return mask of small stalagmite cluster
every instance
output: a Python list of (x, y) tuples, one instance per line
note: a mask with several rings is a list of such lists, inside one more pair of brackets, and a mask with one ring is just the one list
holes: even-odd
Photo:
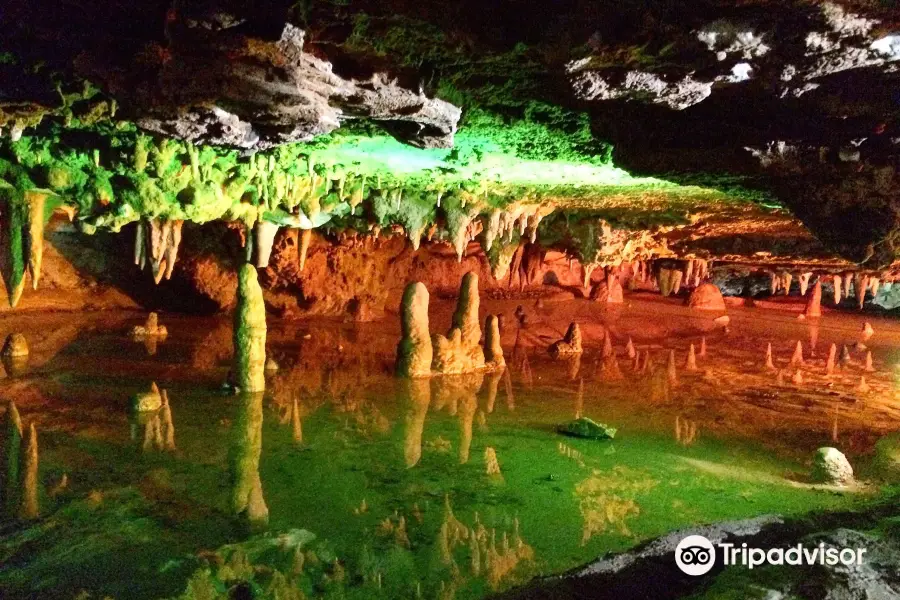
[(485, 347), (481, 347), (481, 331), (478, 312), (479, 308), (478, 275), (470, 271), (463, 278), (456, 310), (453, 314), (451, 328), (446, 336), (439, 334), (430, 335), (428, 317), (429, 293), (421, 282), (411, 282), (405, 289), (401, 305), (401, 339), (397, 348), (395, 372), (400, 377), (418, 377), (442, 374), (451, 375), (475, 372), (487, 369), (501, 369), (506, 366), (500, 341), (499, 318), (489, 314), (485, 321)]
[(36, 427), (32, 421), (26, 429), (23, 425), (21, 418), (14, 402), (10, 401), (0, 423), (0, 433), (2, 440), (0, 447), (0, 515), (6, 518), (35, 519), (40, 515), (39, 470), (38, 440)]

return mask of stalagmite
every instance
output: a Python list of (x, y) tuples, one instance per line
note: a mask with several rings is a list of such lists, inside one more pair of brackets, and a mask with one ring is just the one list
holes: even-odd
[(674, 350), (670, 350), (669, 352), (667, 369), (666, 373), (667, 379), (670, 385), (675, 385), (678, 381), (677, 371), (675, 359), (675, 354)]
[(707, 355), (707, 344), (705, 336), (704, 335), (701, 339), (699, 354), (700, 357), (706, 357)]
[(843, 365), (849, 364), (851, 361), (851, 357), (849, 349), (846, 344), (842, 346), (840, 356), (840, 363)]
[(698, 370), (696, 359), (695, 349), (694, 344), (690, 344), (688, 355), (686, 363), (686, 370), (690, 372), (694, 372)]
[(23, 428), (21, 418), (14, 402), (10, 401), (3, 419), (2, 426), (3, 441), (0, 450), (0, 513), (8, 515), (15, 515), (20, 502), (20, 472)]
[(837, 347), (835, 343), (832, 343), (829, 350), (829, 354), (826, 362), (825, 371), (825, 375), (832, 375), (834, 372), (836, 361), (837, 351)]
[(875, 331), (869, 322), (865, 322), (862, 327), (860, 334), (860, 338), (861, 342), (865, 343), (869, 341), (873, 335), (874, 335)]
[[(244, 525), (252, 529), (260, 528), (268, 522), (269, 511), (264, 500), (259, 468), (262, 444), (263, 406), (263, 391), (256, 392), (242, 392), (232, 426), (231, 440), (229, 448), (229, 473), (231, 481), (231, 509), (233, 514), (241, 519)], [(252, 265), (243, 265), (252, 269)]]
[(480, 344), (481, 332), (478, 313), (479, 309), (478, 275), (474, 272), (467, 272), (462, 281), (456, 310), (453, 314), (451, 328), (446, 337), (439, 334), (432, 336), (433, 355), (432, 370), (442, 373), (451, 374), (471, 372), (484, 368), (485, 364), (484, 352)]
[(864, 368), (866, 372), (874, 372), (875, 370), (873, 366), (873, 359), (871, 351), (867, 351)]
[(396, 369), (396, 375), (403, 377), (418, 377), (430, 375), (433, 356), (433, 349), (429, 329), (428, 314), (429, 294), (425, 285), (419, 282), (412, 282), (406, 286), (401, 304), (401, 326), (402, 338), (397, 348)]
[(556, 342), (548, 348), (548, 352), (553, 356), (564, 356), (583, 353), (582, 342), (582, 337), (579, 325), (573, 322), (570, 325), (563, 339)]
[(162, 405), (160, 410), (161, 432), (163, 440), (163, 447), (165, 450), (172, 451), (176, 449), (175, 438), (175, 429), (172, 417), (172, 413), (166, 389), (161, 391)]
[(468, 393), (464, 392), (459, 404), (459, 429), (460, 439), (458, 447), (458, 460), (459, 464), (467, 464), (469, 460), (470, 456), (471, 445), (473, 437), (473, 427), (474, 417), (478, 403), (475, 394), (481, 386), (481, 381), (479, 381), (478, 386), (472, 387), (472, 391)]
[(262, 291), (258, 282), (256, 269), (251, 264), (244, 264), (239, 268), (238, 279), (237, 304), (234, 311), (233, 334), (234, 365), (233, 369), (234, 383), (241, 392), (262, 392), (265, 388), (266, 336), (266, 323), (265, 306)]
[(280, 228), (278, 224), (263, 220), (258, 220), (256, 223), (253, 237), (254, 243), (254, 265), (259, 268), (264, 268), (268, 266), (275, 238)]
[(868, 385), (866, 381), (865, 376), (861, 376), (860, 381), (856, 389), (857, 392), (862, 393), (868, 393), (871, 389), (869, 385)]
[(33, 289), (37, 290), (41, 272), (43, 254), (45, 221), (45, 205), (46, 193), (33, 190), (25, 193), (25, 199), (28, 205), (26, 238), (28, 262), (27, 268), (32, 281)]
[(833, 297), (835, 305), (839, 305), (841, 301), (842, 293), (842, 279), (840, 275), (833, 275)]
[(802, 342), (798, 340), (790, 362), (790, 366), (794, 367), (798, 366), (802, 366), (804, 364)]
[(312, 229), (303, 229), (300, 233), (300, 238), (298, 250), (298, 254), (299, 268), (301, 272), (304, 270), (312, 235)]
[(821, 299), (822, 293), (821, 278), (817, 280), (807, 298), (807, 303), (804, 311), (804, 315), (809, 318), (817, 318), (821, 316)]
[(32, 421), (24, 440), (24, 451), (21, 457), (21, 494), (18, 512), (18, 518), (28, 520), (39, 517), (39, 469), (38, 440), (35, 426)]
[(626, 354), (628, 358), (633, 360), (636, 356), (636, 353), (631, 337), (629, 337), (626, 346)]
[(772, 345), (768, 342), (765, 357), (765, 368), (768, 370), (774, 370), (775, 366), (773, 360)]
[(857, 274), (856, 281), (856, 291), (858, 306), (861, 311), (864, 306), (866, 294), (868, 287), (868, 275)]
[(484, 355), (485, 365), (497, 369), (505, 367), (505, 361), (500, 340), (499, 321), (496, 315), (488, 315), (485, 324), (485, 336)]
[(130, 330), (130, 335), (137, 338), (152, 337), (164, 338), (169, 334), (165, 325), (160, 325), (158, 319), (158, 314), (155, 312), (150, 312), (144, 324), (143, 325), (135, 326)]
[(604, 344), (601, 353), (601, 358), (607, 358), (614, 355), (614, 351), (612, 343), (611, 336), (608, 329), (604, 333)]
[(299, 446), (303, 444), (303, 432), (302, 427), (301, 412), (298, 398), (295, 395), (292, 401), (290, 419), (292, 438), (294, 445)]
[(795, 385), (803, 385), (804, 381), (803, 375), (800, 369), (797, 369), (792, 377), (792, 383)]
[(801, 296), (806, 296), (807, 291), (810, 280), (813, 274), (811, 272), (802, 273), (799, 277), (799, 282), (800, 292)]

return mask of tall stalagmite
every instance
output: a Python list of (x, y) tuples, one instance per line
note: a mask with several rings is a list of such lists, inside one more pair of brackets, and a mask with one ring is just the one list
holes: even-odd
[(480, 302), (478, 288), (478, 275), (474, 272), (467, 272), (463, 278), (456, 310), (453, 315), (451, 328), (447, 336), (437, 334), (432, 337), (434, 353), (432, 369), (440, 373), (451, 374), (471, 372), (484, 368), (485, 364), (484, 351), (480, 345), (481, 331), (478, 313)]
[(485, 324), (485, 334), (484, 357), (486, 366), (496, 369), (506, 366), (502, 347), (500, 342), (499, 319), (494, 315), (488, 315)]
[(433, 356), (433, 349), (429, 329), (428, 313), (429, 293), (425, 285), (419, 282), (411, 282), (405, 289), (401, 304), (401, 326), (402, 338), (398, 345), (395, 368), (397, 376), (406, 377), (418, 377), (430, 375)]
[(265, 503), (259, 471), (263, 430), (263, 391), (253, 393), (243, 392), (238, 396), (238, 404), (232, 427), (232, 438), (229, 450), (229, 472), (231, 479), (231, 505), (232, 513), (240, 518), (243, 524), (252, 529), (258, 528), (268, 523), (268, 509)]
[(258, 282), (256, 269), (251, 264), (244, 264), (239, 268), (237, 303), (234, 313), (233, 335), (234, 355), (234, 365), (233, 372), (235, 385), (243, 392), (260, 392), (265, 390), (266, 332), (265, 308), (262, 291)]
[(805, 308), (804, 315), (809, 318), (817, 318), (821, 316), (821, 301), (822, 293), (821, 278), (819, 278), (814, 285), (812, 289), (807, 296), (807, 303)]

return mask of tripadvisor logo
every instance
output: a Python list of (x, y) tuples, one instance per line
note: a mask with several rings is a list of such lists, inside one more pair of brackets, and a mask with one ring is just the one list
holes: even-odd
[[(766, 550), (759, 548), (750, 547), (745, 543), (738, 545), (731, 543), (717, 543), (722, 565), (727, 566), (740, 565), (750, 569), (766, 565), (812, 565), (835, 566), (839, 564), (849, 566), (862, 564), (866, 548), (843, 548), (828, 546), (824, 543), (809, 547), (799, 544), (786, 548), (773, 548)], [(697, 576), (710, 572), (716, 561), (716, 548), (706, 537), (698, 535), (690, 535), (681, 540), (675, 551), (675, 561), (680, 570), (688, 575)]]

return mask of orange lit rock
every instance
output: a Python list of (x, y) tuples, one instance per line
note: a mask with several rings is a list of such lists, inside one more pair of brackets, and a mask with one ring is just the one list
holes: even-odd
[(695, 288), (689, 297), (687, 303), (690, 308), (699, 310), (720, 311), (725, 311), (725, 305), (723, 297), (720, 290), (716, 285), (707, 282), (702, 284)]

